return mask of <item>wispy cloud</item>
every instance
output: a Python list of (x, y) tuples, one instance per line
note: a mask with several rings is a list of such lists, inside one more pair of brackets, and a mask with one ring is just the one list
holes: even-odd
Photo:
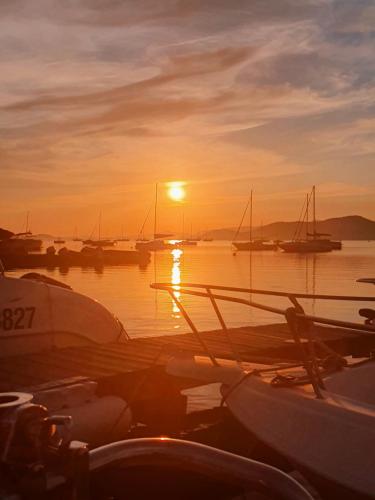
[[(248, 180), (264, 191), (264, 197), (275, 196), (275, 190), (302, 192), (310, 181), (333, 186), (337, 177), (358, 196), (368, 196), (375, 181), (373, 170), (374, 142), (374, 7), (371, 0), (252, 0), (205, 0), (141, 0), (136, 2), (129, 0), (3, 0), (0, 4), (0, 61), (3, 69), (0, 85), (0, 179), (10, 187), (2, 200), (15, 207), (31, 185), (38, 195), (38, 203), (77, 203), (84, 192), (87, 204), (116, 196), (110, 186), (114, 181), (119, 187), (131, 183), (147, 196), (144, 186), (158, 176), (170, 179), (177, 175), (192, 179), (197, 187), (211, 179), (212, 218), (219, 199), (225, 199), (231, 207), (222, 215), (230, 217), (235, 213), (234, 200), (246, 197)], [(347, 209), (342, 195), (342, 211), (352, 210), (354, 202), (350, 194)], [(295, 209), (292, 202), (283, 204), (288, 218)], [(222, 179), (227, 183), (226, 197), (221, 196)], [(134, 200), (131, 205), (137, 210), (145, 203)], [(358, 171), (363, 178), (363, 193), (358, 182)], [(29, 204), (35, 203), (30, 193)]]

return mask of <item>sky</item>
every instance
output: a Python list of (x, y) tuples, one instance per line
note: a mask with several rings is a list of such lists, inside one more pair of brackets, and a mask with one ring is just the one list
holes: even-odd
[[(0, 226), (21, 232), (29, 210), (31, 228), (35, 233), (72, 234), (76, 226), (81, 236), (89, 236), (101, 211), (104, 234), (137, 233), (154, 199), (155, 183), (159, 183), (158, 229), (178, 232), (182, 220), (195, 231), (238, 225), (251, 188), (254, 192), (254, 224), (297, 219), (306, 193), (316, 184), (318, 219), (355, 214), (375, 219), (375, 3), (371, 0), (44, 0), (0, 0)], [(166, 198), (164, 182), (185, 181), (186, 197), (182, 204)]]

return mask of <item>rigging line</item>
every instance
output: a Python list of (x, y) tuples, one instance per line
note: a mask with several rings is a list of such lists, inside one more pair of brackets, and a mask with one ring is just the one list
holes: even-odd
[(301, 209), (301, 211), (298, 220), (297, 225), (294, 232), (293, 236), (293, 240), (296, 240), (300, 232), (299, 227), (301, 223), (301, 221), (305, 208), (305, 204), (306, 202), (305, 198)]
[(142, 237), (143, 235), (145, 225), (149, 217), (153, 204), (154, 203), (151, 203), (148, 210), (145, 218), (137, 237), (138, 238)]
[(235, 240), (236, 241), (238, 235), (242, 227), (243, 222), (245, 217), (251, 200), (251, 196), (250, 195), (246, 206), (244, 211), (238, 228), (232, 241), (232, 244)]
[(307, 219), (309, 207), (310, 201), (311, 203), (311, 198), (312, 194), (310, 192), (309, 196), (308, 194), (305, 201), (304, 201), (300, 216), (297, 227), (295, 233), (295, 238), (293, 239), (298, 239), (300, 238), (303, 227), (303, 225)]

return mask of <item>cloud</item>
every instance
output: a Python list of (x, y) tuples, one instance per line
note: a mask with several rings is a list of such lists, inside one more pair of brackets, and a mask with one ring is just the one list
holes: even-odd
[(307, 183), (333, 184), (338, 174), (345, 185), (355, 185), (359, 174), (364, 178), (363, 185), (372, 184), (374, 147), (373, 118), (375, 97), (374, 64), (375, 38), (372, 34), (374, 10), (371, 0), (251, 0), (205, 0), (128, 1), (124, 0), (5, 0), (0, 3), (0, 61), (3, 69), (0, 85), (0, 176), (12, 189), (3, 198), (12, 205), (24, 199), (27, 186), (33, 185), (41, 199), (52, 203), (55, 196), (64, 204), (92, 191), (103, 199), (111, 194), (110, 183), (144, 186), (158, 175), (171, 178), (177, 167), (179, 176), (194, 180), (196, 187), (202, 181), (212, 179), (211, 203), (222, 197), (219, 185), (228, 184), (228, 201), (245, 195), (247, 179), (251, 179), (266, 196), (278, 190), (304, 190)]

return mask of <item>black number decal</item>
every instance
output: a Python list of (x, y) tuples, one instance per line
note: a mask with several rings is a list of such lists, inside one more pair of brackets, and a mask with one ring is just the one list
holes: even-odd
[(7, 308), (3, 309), (1, 313), (1, 317), (0, 326), (4, 331), (24, 329), (28, 329), (32, 328), (34, 318), (36, 309), (33, 307), (28, 307), (24, 308), (20, 307), (15, 309)]
[(23, 308), (16, 308), (14, 312), (15, 320), (14, 325), (14, 329), (23, 329), (25, 328), (23, 322), (25, 314), (25, 309)]
[(30, 313), (29, 316), (29, 318), (27, 328), (31, 328), (32, 326), (35, 313), (35, 307), (26, 307), (25, 310), (26, 311)]
[(13, 329), (13, 312), (11, 309), (7, 308), (3, 310), (3, 319), (2, 323), (3, 325), (3, 329), (6, 331)]

